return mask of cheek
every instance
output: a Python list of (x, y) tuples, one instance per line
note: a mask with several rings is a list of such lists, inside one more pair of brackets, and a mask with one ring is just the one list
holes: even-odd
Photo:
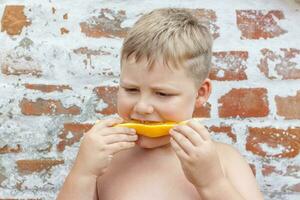
[(169, 102), (165, 105), (161, 105), (160, 109), (160, 113), (163, 118), (168, 119), (174, 121), (181, 121), (186, 120), (191, 118), (193, 114), (195, 101), (194, 101), (191, 99), (185, 99), (187, 100), (182, 99), (178, 99), (171, 102)]
[(125, 97), (124, 94), (120, 93), (118, 93), (117, 100), (117, 111), (120, 116), (120, 117), (125, 118), (123, 119), (129, 118), (130, 112), (130, 111), (132, 108), (133, 103), (131, 102), (129, 98)]

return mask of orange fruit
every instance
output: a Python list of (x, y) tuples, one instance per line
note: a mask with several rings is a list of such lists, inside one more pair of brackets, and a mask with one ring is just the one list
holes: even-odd
[(126, 127), (135, 129), (137, 134), (142, 135), (149, 137), (153, 137), (152, 138), (164, 136), (169, 134), (169, 130), (175, 126), (180, 124), (184, 124), (187, 122), (185, 121), (177, 123), (175, 122), (166, 122), (162, 123), (158, 122), (145, 123), (133, 122), (129, 122), (116, 125), (118, 127)]

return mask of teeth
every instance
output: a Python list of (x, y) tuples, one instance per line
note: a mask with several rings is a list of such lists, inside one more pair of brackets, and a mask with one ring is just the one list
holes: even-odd
[(133, 121), (136, 121), (140, 123), (152, 123), (157, 121), (147, 121), (143, 120), (133, 119)]

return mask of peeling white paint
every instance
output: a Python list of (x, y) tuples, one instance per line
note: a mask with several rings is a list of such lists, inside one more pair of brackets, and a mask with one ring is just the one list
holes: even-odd
[(286, 149), (285, 147), (281, 145), (277, 145), (276, 148), (272, 147), (267, 144), (263, 143), (260, 143), (259, 145), (262, 149), (264, 152), (268, 152), (268, 156), (273, 156), (275, 155), (284, 153)]
[(222, 142), (228, 144), (234, 144), (234, 143), (233, 139), (226, 135), (226, 133), (217, 133), (219, 134), (214, 134), (212, 137), (214, 141)]
[(217, 77), (222, 78), (223, 78), (225, 74), (224, 70), (219, 70), (217, 74)]
[[(263, 127), (267, 126), (280, 128), (299, 127), (299, 120), (286, 120), (276, 115), (276, 106), (273, 100), (277, 95), (282, 97), (295, 96), (299, 88), (299, 80), (277, 81), (271, 81), (262, 74), (257, 67), (262, 56), (260, 51), (263, 47), (283, 56), (282, 48), (299, 48), (300, 44), (299, 34), (300, 28), (298, 20), (300, 5), (291, 0), (271, 0), (251, 1), (229, 0), (225, 1), (197, 0), (184, 1), (180, 0), (122, 1), (96, 0), (75, 0), (71, 1), (51, 0), (29, 1), (17, 0), (2, 0), (0, 4), (0, 16), (3, 15), (5, 5), (22, 4), (26, 5), (25, 14), (31, 20), (32, 24), (23, 30), (20, 36), (9, 37), (5, 32), (0, 32), (0, 62), (6, 62), (16, 69), (37, 69), (42, 71), (42, 76), (38, 78), (29, 75), (11, 76), (0, 75), (0, 137), (0, 146), (7, 144), (20, 144), (23, 152), (15, 154), (0, 154), (0, 163), (5, 169), (3, 173), (7, 178), (0, 189), (0, 197), (55, 199), (56, 195), (76, 156), (80, 142), (76, 143), (70, 147), (66, 146), (65, 151), (60, 153), (56, 151), (56, 146), (60, 140), (57, 136), (64, 123), (72, 122), (85, 123), (93, 123), (96, 119), (104, 117), (100, 114), (95, 114), (93, 109), (100, 110), (108, 106), (101, 100), (97, 101), (93, 88), (103, 85), (117, 85), (119, 73), (119, 54), (123, 38), (96, 38), (86, 37), (81, 31), (79, 23), (84, 22), (100, 13), (101, 8), (108, 8), (116, 11), (125, 9), (127, 18), (120, 27), (130, 27), (142, 13), (148, 12), (152, 9), (166, 6), (211, 9), (215, 11), (217, 16), (216, 25), (220, 27), (219, 31), (220, 37), (216, 38), (213, 49), (217, 51), (249, 51), (249, 59), (240, 63), (247, 66), (246, 72), (249, 80), (241, 81), (213, 81), (213, 92), (209, 100), (212, 105), (212, 120), (201, 122), (206, 125), (231, 125), (238, 141), (234, 146), (240, 150), (245, 157), (257, 167), (257, 179), (268, 199), (296, 199), (294, 194), (279, 194), (284, 186), (300, 182), (297, 178), (291, 176), (287, 177), (275, 175), (265, 177), (261, 174), (262, 164), (266, 160), (245, 150), (247, 135), (247, 127)], [(218, 119), (218, 99), (234, 88), (264, 87), (268, 89), (268, 100), (270, 107), (270, 115), (264, 118), (244, 119)], [(271, 39), (247, 40), (240, 40), (241, 33), (236, 24), (236, 9), (252, 9), (259, 10), (264, 9), (266, 14), (268, 10), (281, 9), (285, 16), (285, 20), (276, 20), (279, 27), (289, 32)], [(60, 100), (65, 108), (75, 105), (82, 109), (80, 116), (22, 116), (18, 103), (24, 98), (34, 101), (38, 98)], [(42, 158), (65, 159), (65, 164), (53, 167), (48, 173), (34, 173), (30, 175), (20, 176), (17, 171), (15, 161), (21, 159), (39, 159)], [(23, 83), (70, 85), (73, 90), (66, 90), (62, 93), (57, 91), (49, 93), (25, 89)], [(285, 173), (288, 165), (299, 165), (300, 159), (299, 154), (296, 158), (288, 159), (271, 158), (266, 161)], [(104, 56), (92, 56), (86, 66), (83, 61), (88, 56), (74, 53), (79, 47), (87, 47), (92, 50), (101, 50), (112, 54)], [(281, 145), (273, 148), (263, 143), (260, 147), (270, 155), (274, 155), (286, 151), (294, 151), (291, 146), (286, 149)], [(268, 60), (270, 75), (281, 78), (274, 69), (279, 60), (272, 61)], [(232, 143), (232, 139), (225, 134), (216, 134), (213, 139), (227, 143)], [(62, 36), (59, 30), (63, 27), (67, 28), (70, 32)], [(289, 61), (297, 63), (296, 69), (299, 69), (299, 55)], [(16, 190), (16, 184), (23, 181), (23, 191)], [(39, 152), (38, 150), (47, 148), (52, 143), (51, 152)], [(112, 76), (103, 75), (107, 68), (111, 68)], [(221, 78), (225, 75), (222, 69), (216, 75)], [(104, 13), (108, 18), (113, 19), (112, 14)], [(63, 19), (64, 13), (68, 13), (68, 20)], [(73, 135), (69, 132), (66, 137), (70, 139)], [(51, 14), (53, 6), (56, 10), (55, 14)], [(21, 57), (16, 63), (14, 57)], [(27, 47), (21, 47), (20, 44), (27, 44)]]

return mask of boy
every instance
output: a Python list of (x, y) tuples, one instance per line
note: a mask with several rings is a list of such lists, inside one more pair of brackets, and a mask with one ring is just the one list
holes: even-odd
[[(228, 145), (212, 141), (209, 133), (203, 125), (191, 118), (195, 107), (201, 107), (207, 100), (211, 92), (211, 84), (208, 75), (211, 63), (212, 39), (207, 28), (199, 24), (195, 18), (185, 9), (157, 9), (143, 16), (137, 21), (128, 34), (124, 42), (121, 54), (121, 72), (117, 103), (118, 113), (121, 118), (98, 121), (84, 136), (75, 163), (59, 194), (58, 199), (70, 199), (131, 200), (137, 199), (142, 200), (154, 199), (161, 200), (215, 200), (219, 199), (226, 200), (258, 200), (263, 199), (251, 170), (246, 162), (238, 152)], [(143, 122), (189, 121), (184, 125), (179, 125), (170, 130), (170, 135), (154, 138), (137, 135), (134, 130), (124, 127), (115, 127), (116, 124), (133, 120)]]

